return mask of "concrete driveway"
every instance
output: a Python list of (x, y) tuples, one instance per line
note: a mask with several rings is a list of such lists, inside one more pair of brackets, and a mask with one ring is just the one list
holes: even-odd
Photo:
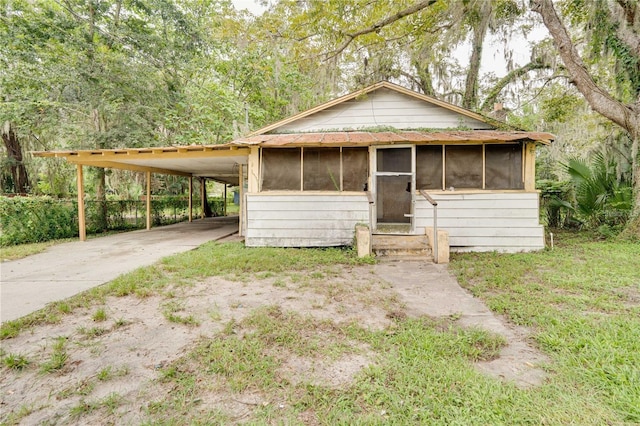
[(238, 232), (238, 217), (225, 217), (199, 220), (145, 230), (124, 233), (92, 239), (84, 242), (70, 242), (50, 247), (45, 252), (17, 260), (0, 263), (0, 323), (16, 319), (42, 308), (52, 302), (65, 299), (83, 291), (110, 281), (120, 275), (140, 267), (150, 265), (164, 257), (193, 249), (206, 242), (220, 239)]

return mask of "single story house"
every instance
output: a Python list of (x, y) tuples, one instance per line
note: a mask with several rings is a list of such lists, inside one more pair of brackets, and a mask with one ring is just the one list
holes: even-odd
[(448, 232), (450, 249), (460, 251), (480, 251), (495, 250), (507, 252), (537, 250), (544, 247), (544, 230), (539, 221), (539, 195), (535, 188), (535, 152), (537, 144), (550, 144), (555, 136), (548, 133), (509, 130), (507, 125), (459, 107), (387, 82), (380, 82), (277, 122), (224, 145), (37, 153), (42, 156), (59, 156), (77, 164), (80, 175), (83, 165), (124, 168), (152, 173), (172, 173), (240, 184), (240, 230), (248, 247), (271, 246), (298, 247), (352, 245), (356, 224), (367, 224), (373, 234), (423, 235), (434, 226), (434, 204), (437, 204), (437, 228)]

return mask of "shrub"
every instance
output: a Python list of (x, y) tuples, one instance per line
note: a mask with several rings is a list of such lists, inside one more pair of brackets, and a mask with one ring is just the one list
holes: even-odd
[[(77, 200), (58, 200), (47, 196), (13, 197), (0, 196), (0, 246), (6, 246), (47, 241), (53, 239), (78, 237)], [(146, 205), (144, 200), (108, 200), (104, 201), (86, 200), (85, 205), (87, 234), (93, 234), (108, 231), (119, 231), (145, 228)], [(180, 222), (188, 219), (188, 200), (183, 196), (163, 196), (152, 198), (152, 225), (157, 226)], [(223, 201), (218, 199), (210, 199), (209, 203), (215, 217), (223, 213)], [(195, 217), (200, 213), (200, 200), (194, 199), (193, 205)]]
[(56, 200), (49, 197), (6, 197), (0, 196), (0, 246), (4, 246), (45, 241), (53, 239), (74, 237), (78, 235), (76, 208), (72, 202)]

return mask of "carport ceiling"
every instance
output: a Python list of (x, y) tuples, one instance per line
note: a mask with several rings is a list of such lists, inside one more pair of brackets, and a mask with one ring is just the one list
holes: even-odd
[(205, 177), (225, 183), (238, 185), (239, 164), (247, 164), (249, 149), (225, 145), (214, 145), (212, 146), (199, 146), (129, 149), (109, 150), (94, 150), (34, 152), (34, 156), (45, 157), (62, 157), (71, 163), (98, 167), (187, 176)]

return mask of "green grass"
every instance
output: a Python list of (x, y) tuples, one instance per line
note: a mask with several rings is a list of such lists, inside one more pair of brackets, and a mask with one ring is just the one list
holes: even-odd
[(6, 367), (13, 370), (22, 370), (28, 367), (30, 363), (30, 361), (25, 355), (19, 354), (10, 353), (2, 356), (2, 364)]
[(271, 248), (247, 248), (241, 243), (207, 243), (197, 249), (181, 255), (165, 258), (162, 263), (164, 269), (182, 278), (200, 278), (212, 276), (229, 276), (239, 278), (245, 277), (251, 274), (260, 274), (266, 276), (288, 272), (305, 270), (320, 267), (330, 268), (336, 264), (360, 264), (373, 262), (371, 258), (358, 259), (352, 249), (331, 248), (321, 249)]
[(116, 393), (112, 393), (101, 399), (88, 401), (84, 399), (70, 409), (69, 414), (72, 419), (77, 419), (83, 416), (94, 412), (98, 410), (103, 410), (107, 412), (107, 414), (113, 414), (123, 401), (122, 396)]
[(57, 337), (52, 347), (52, 351), (49, 360), (48, 360), (40, 365), (40, 371), (43, 373), (51, 373), (60, 372), (64, 368), (69, 357), (66, 349), (67, 343), (67, 337)]
[(92, 316), (93, 321), (97, 322), (101, 322), (106, 321), (107, 317), (106, 311), (102, 306), (101, 308), (97, 309), (95, 313)]
[(487, 303), (493, 311), (506, 315), (512, 322), (533, 327), (535, 341), (552, 359), (550, 370), (557, 385), (567, 387), (576, 399), (595, 398), (595, 404), (615, 411), (614, 422), (640, 422), (640, 244), (621, 241), (592, 241), (582, 234), (560, 233), (556, 236), (556, 249), (537, 253), (503, 255), (492, 253), (456, 255), (452, 266), (462, 284)]
[(181, 311), (182, 313), (185, 309), (184, 303), (177, 301), (171, 301), (164, 304), (162, 308), (163, 315), (169, 322), (181, 324), (191, 326), (196, 326), (200, 325), (200, 321), (191, 314), (187, 315), (180, 314)]
[(40, 253), (44, 251), (48, 248), (54, 245), (77, 240), (77, 239), (68, 238), (66, 239), (61, 239), (48, 241), (44, 242), (24, 244), (12, 246), (4, 246), (0, 247), (0, 262), (20, 259), (31, 255)]

